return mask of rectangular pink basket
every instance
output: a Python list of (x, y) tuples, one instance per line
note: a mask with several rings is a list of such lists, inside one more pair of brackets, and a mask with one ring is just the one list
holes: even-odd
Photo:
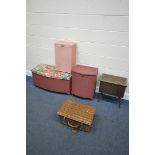
[(70, 73), (71, 71), (72, 65), (73, 67), (76, 63), (76, 44), (72, 42), (62, 41), (58, 41), (60, 42), (56, 42), (55, 45), (55, 66), (59, 69), (63, 71), (68, 72)]
[(54, 66), (49, 65), (45, 64), (42, 64), (38, 65), (30, 71), (32, 71), (32, 73), (33, 81), (34, 85), (47, 90), (61, 93), (65, 93), (70, 94), (71, 90), (71, 75), (72, 74), (61, 71), (60, 71)]
[(39, 75), (35, 73), (32, 73), (33, 77), (33, 81), (34, 85), (47, 90), (56, 92), (70, 94), (71, 86), (71, 80), (63, 80), (51, 78)]

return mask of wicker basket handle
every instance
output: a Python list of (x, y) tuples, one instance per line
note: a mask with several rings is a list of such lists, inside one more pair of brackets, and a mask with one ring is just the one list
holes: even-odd
[(65, 121), (66, 117), (63, 117), (63, 119), (62, 123), (66, 125), (68, 123), (65, 123)]
[(79, 125), (72, 125), (68, 120), (68, 126), (70, 126), (72, 128), (79, 128), (80, 127), (80, 123)]
[(66, 117), (63, 117), (63, 124), (66, 124), (72, 128), (79, 128), (80, 127), (80, 123), (79, 125), (72, 125), (69, 121), (69, 119), (67, 123), (65, 121)]

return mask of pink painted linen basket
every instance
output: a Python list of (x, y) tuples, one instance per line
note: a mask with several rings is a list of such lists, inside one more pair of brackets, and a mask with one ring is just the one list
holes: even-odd
[(55, 66), (59, 69), (63, 71), (71, 73), (69, 72), (71, 72), (71, 68), (76, 64), (76, 44), (72, 42), (62, 41), (58, 41), (60, 42), (56, 42), (55, 45)]
[(86, 66), (80, 65), (75, 65), (72, 69), (72, 88), (71, 92), (72, 94), (80, 97), (92, 99), (93, 98), (96, 87), (96, 83), (97, 79), (98, 69), (93, 67)]

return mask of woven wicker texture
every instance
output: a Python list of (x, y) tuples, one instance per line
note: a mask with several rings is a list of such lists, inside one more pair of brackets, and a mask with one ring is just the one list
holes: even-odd
[(68, 101), (65, 101), (58, 111), (57, 114), (61, 116), (66, 117), (73, 120), (78, 121), (78, 122), (86, 124), (91, 125), (96, 111), (96, 108), (93, 106), (84, 105), (80, 103), (75, 102), (67, 100)]

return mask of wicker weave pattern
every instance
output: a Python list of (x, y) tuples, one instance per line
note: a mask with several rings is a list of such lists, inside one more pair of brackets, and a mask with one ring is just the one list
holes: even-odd
[(96, 108), (93, 106), (84, 105), (80, 103), (69, 101), (65, 101), (63, 105), (60, 108), (57, 113), (58, 115), (63, 116), (68, 118), (79, 122), (82, 123), (90, 125), (92, 124), (93, 118), (96, 111)]

